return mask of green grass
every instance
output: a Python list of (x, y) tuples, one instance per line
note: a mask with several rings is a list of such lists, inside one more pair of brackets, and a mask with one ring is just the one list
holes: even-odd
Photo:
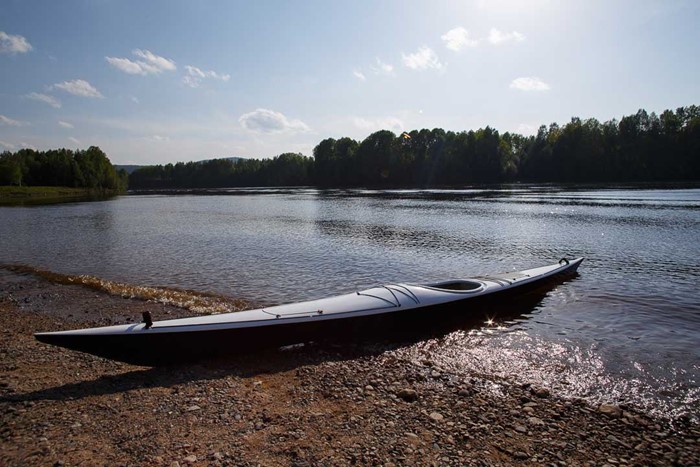
[(99, 194), (87, 188), (58, 187), (48, 186), (33, 186), (29, 187), (7, 186), (0, 186), (0, 204), (6, 205), (10, 204), (43, 203), (50, 203), (83, 199), (104, 198), (106, 194)]

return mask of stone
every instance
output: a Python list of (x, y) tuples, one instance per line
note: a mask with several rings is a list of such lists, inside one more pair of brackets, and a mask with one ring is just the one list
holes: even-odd
[(413, 402), (417, 400), (418, 399), (418, 395), (416, 391), (412, 389), (406, 388), (405, 389), (401, 389), (398, 393), (398, 397), (407, 402)]
[(521, 433), (527, 433), (527, 431), (528, 431), (526, 427), (522, 425), (517, 424), (515, 425), (514, 426), (514, 430)]
[(183, 459), (184, 462), (188, 464), (193, 464), (197, 462), (197, 456), (195, 455), (189, 455)]
[(441, 414), (437, 412), (432, 412), (429, 416), (432, 420), (437, 421), (442, 421), (444, 418), (445, 417)]
[(545, 425), (545, 422), (539, 418), (537, 417), (529, 417), (527, 421), (528, 421), (529, 424), (537, 426), (541, 426)]
[(537, 388), (532, 390), (532, 393), (536, 396), (540, 398), (547, 398), (550, 396), (550, 392), (548, 389), (544, 388)]
[(603, 414), (612, 417), (617, 418), (622, 415), (622, 410), (618, 406), (610, 404), (603, 403), (598, 407), (598, 411)]

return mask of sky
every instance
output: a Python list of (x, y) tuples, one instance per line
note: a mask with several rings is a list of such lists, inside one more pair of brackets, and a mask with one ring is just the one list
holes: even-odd
[(321, 139), (347, 136), (360, 140), (382, 128), (398, 133), (422, 128), (464, 131), (490, 126), (499, 130), (533, 135), (541, 124), (566, 123), (573, 117), (609, 120), (634, 113), (641, 108), (659, 113), (666, 109), (700, 104), (700, 0), (464, 0), (460, 1), (350, 0), (220, 1), (138, 0), (3, 0), (0, 4), (0, 150), (101, 147), (115, 164), (156, 164), (234, 156), (268, 158), (290, 151), (310, 155)]

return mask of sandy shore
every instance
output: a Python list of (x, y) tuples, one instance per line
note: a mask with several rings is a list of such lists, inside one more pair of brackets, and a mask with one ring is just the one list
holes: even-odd
[(296, 465), (700, 465), (700, 427), (654, 420), (625, 407), (587, 405), (584, 401), (562, 399), (545, 388), (514, 384), (486, 375), (454, 375), (427, 360), (415, 361), (398, 358), (391, 348), (368, 346), (356, 348), (307, 345), (292, 349), (268, 351), (203, 364), (154, 369), (127, 365), (41, 344), (33, 339), (32, 332), (138, 321), (142, 311), (149, 310), (155, 319), (187, 316), (190, 312), (160, 304), (121, 298), (82, 287), (54, 284), (34, 276), (0, 270), (0, 465)]

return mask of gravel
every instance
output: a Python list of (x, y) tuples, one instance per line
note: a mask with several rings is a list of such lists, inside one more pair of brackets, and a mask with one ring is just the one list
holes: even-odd
[(161, 465), (165, 466), (234, 465), (333, 465), (575, 465), (700, 465), (700, 427), (689, 423), (658, 421), (627, 407), (604, 404), (593, 408), (585, 400), (563, 400), (553, 390), (512, 383), (489, 375), (456, 375), (425, 362), (398, 357), (390, 347), (307, 345), (255, 353), (193, 365), (158, 368), (137, 367), (38, 343), (31, 333), (140, 319), (141, 311), (149, 311), (155, 319), (189, 316), (189, 312), (165, 305), (111, 296), (73, 286), (52, 284), (34, 277), (4, 272), (0, 276), (0, 465)]

